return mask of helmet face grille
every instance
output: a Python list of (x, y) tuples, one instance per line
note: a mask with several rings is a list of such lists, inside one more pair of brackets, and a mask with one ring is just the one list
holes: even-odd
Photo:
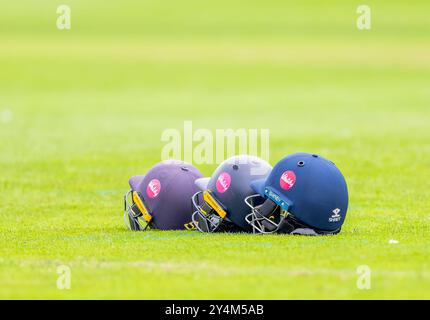
[(244, 202), (251, 208), (251, 213), (245, 217), (246, 222), (252, 227), (253, 233), (274, 233), (278, 231), (285, 217), (284, 215), (280, 215), (280, 209), (275, 203), (268, 199), (261, 203), (261, 196), (257, 194), (247, 197)]
[[(192, 216), (192, 220), (198, 230), (202, 232), (212, 232), (216, 231), (221, 224), (225, 217), (227, 213), (222, 208), (220, 203), (211, 196), (209, 198), (209, 192), (205, 191), (199, 191), (193, 195), (192, 200), (194, 207), (196, 210)], [(205, 199), (212, 201), (212, 204), (218, 206), (218, 210), (223, 210), (223, 216), (220, 215)]]
[(124, 216), (124, 221), (128, 229), (134, 231), (143, 231), (147, 229), (150, 224), (151, 218), (150, 214), (146, 211), (146, 218), (140, 208), (145, 208), (143, 202), (139, 204), (135, 203), (135, 199), (139, 199), (134, 196), (134, 191), (130, 190), (124, 195), (124, 209), (125, 207)]

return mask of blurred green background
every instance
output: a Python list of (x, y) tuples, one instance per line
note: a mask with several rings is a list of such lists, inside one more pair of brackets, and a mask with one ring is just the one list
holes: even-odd
[[(430, 206), (429, 193), (430, 153), (430, 1), (224, 1), (72, 1), (3, 1), (0, 5), (0, 298), (296, 298), (429, 298), (430, 286), (429, 256)], [(191, 232), (127, 233), (122, 222), (122, 197), (130, 175), (144, 172), (161, 159), (161, 133), (168, 128), (181, 129), (185, 120), (192, 120), (194, 128), (270, 128), (270, 163), (296, 151), (318, 153), (334, 161), (346, 175), (350, 193), (350, 210), (342, 233), (335, 237), (313, 238), (278, 236), (256, 237), (249, 235), (203, 235)], [(372, 29), (361, 31), (356, 28), (357, 6), (367, 4), (372, 10)], [(63, 264), (72, 267), (72, 289), (58, 291), (56, 267)], [(61, 3), (71, 6), (71, 30), (58, 30), (56, 9)], [(372, 269), (372, 289), (358, 290), (356, 268), (366, 264)], [(199, 166), (202, 172), (209, 176), (217, 164)]]

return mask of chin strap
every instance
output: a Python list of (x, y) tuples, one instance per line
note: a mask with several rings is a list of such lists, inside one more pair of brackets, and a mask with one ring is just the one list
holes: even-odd
[(297, 220), (292, 214), (288, 214), (285, 220), (287, 220), (290, 225), (294, 228), (291, 232), (288, 232), (293, 235), (298, 235), (315, 236), (330, 235), (334, 235), (340, 232), (341, 228), (338, 229), (333, 231), (329, 231), (321, 230), (309, 227), (309, 226)]
[(278, 233), (285, 234), (291, 234), (294, 232), (295, 228), (292, 224), (291, 225), (285, 217), (280, 223), (278, 228), (276, 232)]
[(232, 222), (226, 219), (224, 219), (220, 224), (217, 230), (215, 231), (218, 232), (235, 233), (244, 232), (244, 230)]
[(246, 217), (246, 221), (253, 227), (254, 233), (273, 233), (297, 235), (317, 236), (322, 235), (333, 235), (340, 232), (340, 228), (334, 231), (326, 231), (313, 228), (299, 221), (289, 212), (282, 209), (270, 199), (266, 199), (261, 205), (253, 205), (252, 200), (254, 196), (251, 196), (244, 200), (252, 209), (252, 213)]

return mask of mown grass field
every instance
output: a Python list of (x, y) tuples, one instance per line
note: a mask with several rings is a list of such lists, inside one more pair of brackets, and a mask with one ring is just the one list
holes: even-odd
[[(0, 4), (0, 298), (44, 298), (217, 299), (243, 298), (262, 299), (430, 298), (430, 3), (426, 1), (366, 1), (372, 8), (372, 30), (356, 30), (356, 1), (250, 1), (90, 1), (67, 0), (72, 9), (72, 30), (60, 31), (55, 28), (57, 1), (21, 1)], [(194, 128), (270, 128), (271, 164), (287, 154), (299, 151), (318, 153), (333, 160), (346, 175), (350, 194), (350, 208), (342, 233), (334, 237), (310, 237), (203, 234), (181, 231), (134, 233), (127, 231), (122, 222), (123, 196), (130, 175), (144, 172), (160, 159), (162, 131), (168, 128), (181, 129), (185, 120), (192, 120)], [(371, 290), (358, 290), (356, 268), (367, 264), (372, 271)], [(58, 265), (70, 265), (72, 276), (71, 290), (57, 290)], [(199, 166), (209, 176), (217, 164)]]

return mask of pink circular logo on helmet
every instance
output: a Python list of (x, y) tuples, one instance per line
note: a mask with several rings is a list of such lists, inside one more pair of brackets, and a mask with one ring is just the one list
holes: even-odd
[(159, 194), (161, 190), (161, 185), (159, 180), (157, 179), (152, 179), (149, 183), (146, 190), (148, 197), (153, 198), (157, 197)]
[(294, 172), (292, 171), (285, 171), (282, 175), (280, 179), (280, 185), (282, 189), (287, 190), (291, 189), (294, 185), (296, 181), (296, 176)]
[(216, 182), (216, 187), (218, 191), (218, 192), (222, 193), (226, 192), (229, 188), (231, 183), (231, 177), (228, 173), (224, 172), (220, 174)]

